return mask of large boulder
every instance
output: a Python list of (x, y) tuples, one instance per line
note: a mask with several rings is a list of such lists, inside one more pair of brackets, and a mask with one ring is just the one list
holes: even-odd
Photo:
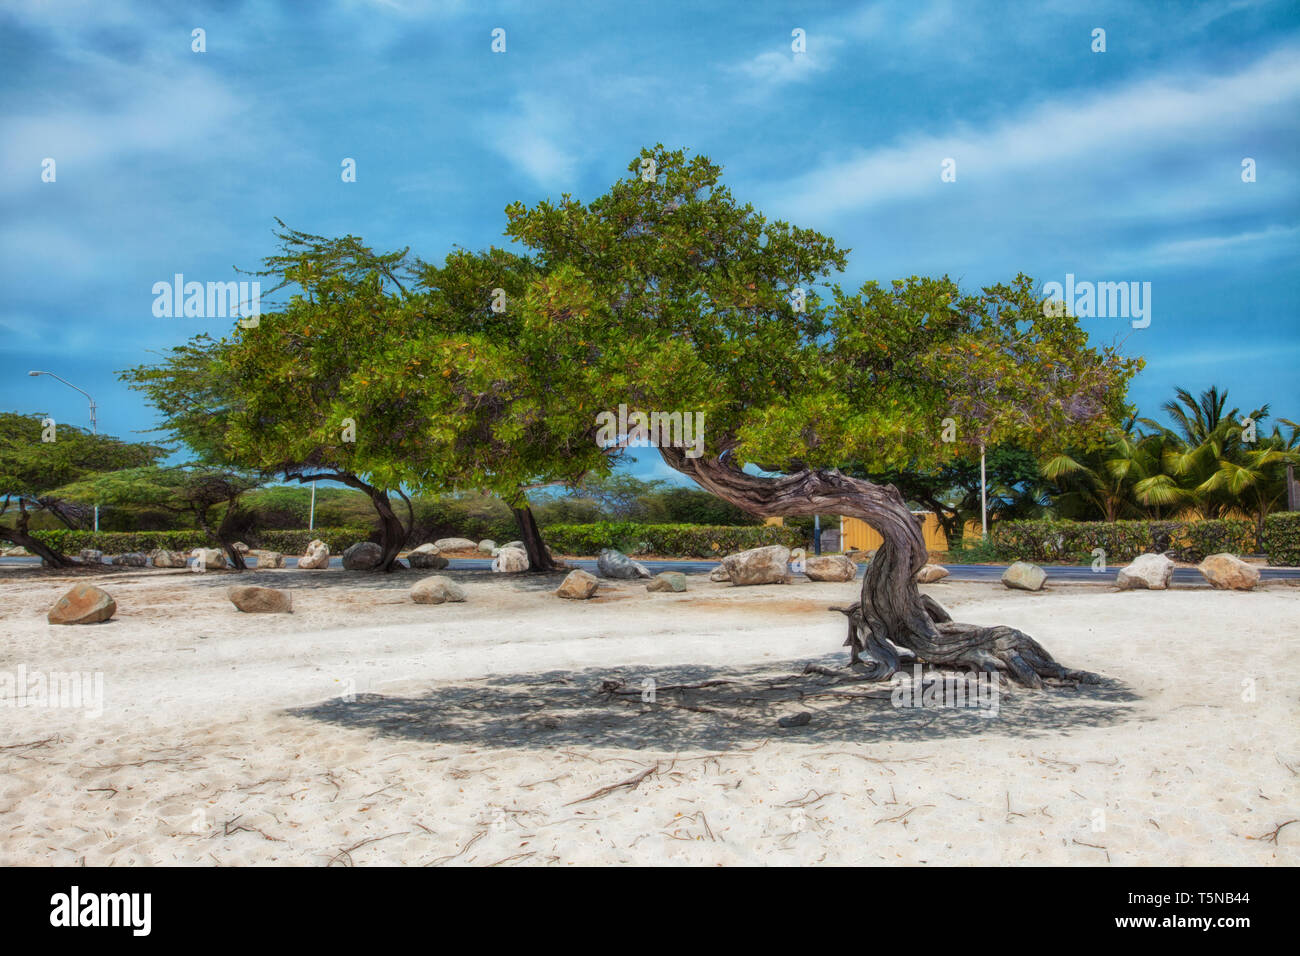
[(854, 580), (857, 574), (857, 565), (845, 555), (810, 556), (804, 559), (804, 574), (812, 581), (823, 581), (842, 582)]
[(683, 592), (687, 590), (686, 576), (680, 572), (668, 571), (656, 575), (646, 586), (647, 592)]
[(426, 543), (414, 549), (408, 553), (407, 558), (410, 567), (414, 569), (425, 569), (440, 570), (446, 568), (449, 563), (448, 559), (442, 556), (435, 545)]
[(227, 589), (228, 597), (239, 611), (250, 613), (292, 613), (292, 597), (289, 592), (272, 588), (253, 586), (238, 586)]
[(9, 557), (14, 557), (29, 556), (29, 552), (22, 546), (12, 546), (0, 552), (0, 556)]
[(725, 567), (720, 564), (711, 571), (709, 575), (709, 580), (713, 582), (730, 582), (730, 576)]
[(1258, 584), (1260, 577), (1259, 569), (1229, 553), (1220, 553), (1206, 557), (1198, 566), (1198, 570), (1214, 589), (1251, 590)]
[(950, 572), (942, 566), (928, 563), (916, 573), (916, 581), (919, 583), (932, 583), (948, 576)]
[(59, 625), (88, 624), (97, 623), (109, 620), (116, 611), (116, 604), (113, 598), (105, 591), (93, 585), (83, 583), (75, 586), (60, 598), (47, 614), (48, 624)]
[(192, 551), (190, 557), (195, 560), (191, 566), (204, 570), (215, 569), (221, 569), (226, 567), (226, 556), (222, 550), (213, 548), (197, 548)]
[(467, 538), (453, 537), (441, 539), (434, 542), (435, 547), (440, 551), (455, 551), (468, 550), (472, 551), (477, 550), (477, 543)]
[(379, 565), (383, 557), (383, 550), (379, 545), (373, 542), (356, 542), (345, 550), (342, 556), (343, 567), (347, 570), (372, 570)]
[(233, 543), (232, 547), (235, 552), (241, 555), (246, 555), (252, 550), (247, 544), (242, 541), (237, 541)]
[(144, 553), (138, 552), (131, 552), (114, 556), (111, 563), (116, 566), (141, 567), (148, 567), (148, 557)]
[(103, 563), (103, 555), (102, 551), (94, 549), (81, 549), (79, 553), (79, 558), (83, 563), (90, 564), (98, 564)]
[(264, 569), (284, 568), (285, 564), (283, 553), (278, 552), (258, 549), (252, 552), (256, 560), (256, 566), (259, 570)]
[(1018, 561), (1009, 566), (1000, 579), (1007, 588), (1031, 591), (1037, 591), (1041, 589), (1046, 579), (1046, 573), (1041, 567), (1027, 562)]
[(466, 591), (448, 577), (434, 575), (422, 579), (413, 585), (410, 592), (411, 597), (414, 602), (420, 604), (439, 604), (447, 602), (462, 602), (466, 600)]
[(165, 549), (154, 549), (148, 556), (154, 567), (159, 568), (184, 568), (187, 563), (186, 556), (183, 552), (173, 551)]
[(598, 580), (595, 576), (581, 569), (575, 569), (568, 574), (555, 592), (558, 597), (577, 600), (583, 600), (591, 598), (597, 590), (599, 585)]
[(495, 572), (512, 573), (527, 571), (529, 567), (528, 557), (524, 550), (513, 548), (503, 548), (498, 550), (496, 556), (493, 560), (491, 570)]
[(733, 585), (787, 584), (790, 579), (789, 567), (790, 549), (781, 544), (751, 549), (727, 556), (721, 561)]
[[(522, 541), (512, 541), (500, 546), (504, 548), (515, 548), (526, 551), (526, 547)], [(549, 547), (548, 549), (547, 548), (549, 554)]]
[(325, 569), (329, 568), (330, 554), (328, 546), (323, 542), (317, 539), (309, 543), (305, 554), (298, 559), (297, 564), (298, 569)]
[(602, 577), (618, 579), (652, 578), (651, 572), (641, 564), (633, 560), (624, 554), (614, 549), (604, 549), (598, 554), (597, 565), (598, 574)]
[(497, 543), (491, 539), (484, 539), (477, 543), (477, 549), (480, 553), (492, 555), (499, 549)]
[(1135, 558), (1132, 562), (1117, 573), (1116, 584), (1120, 590), (1137, 589), (1165, 590), (1169, 587), (1175, 567), (1174, 562), (1163, 554), (1145, 553)]

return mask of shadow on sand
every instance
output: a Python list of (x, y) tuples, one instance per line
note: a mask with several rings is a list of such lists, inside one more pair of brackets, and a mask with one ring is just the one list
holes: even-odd
[[(692, 666), (556, 671), (527, 677), (511, 676), (437, 686), (422, 696), (359, 695), (286, 711), (292, 716), (369, 730), (378, 735), (424, 743), (447, 743), (500, 748), (614, 747), (635, 750), (725, 750), (788, 735), (812, 745), (840, 742), (913, 742), (985, 735), (1039, 737), (1068, 734), (1081, 728), (1109, 726), (1135, 719), (1132, 704), (1140, 698), (1123, 683), (1105, 678), (1100, 685), (1055, 688), (1039, 693), (1003, 686), (997, 697), (997, 716), (982, 717), (977, 709), (895, 707), (888, 684), (866, 682), (848, 671), (833, 676), (803, 672), (803, 662), (784, 662), (743, 669)], [(808, 725), (786, 729), (778, 725), (779, 717), (810, 712)], [(815, 662), (834, 669), (843, 662), (842, 655)], [(649, 679), (655, 683), (654, 702), (642, 699)]]

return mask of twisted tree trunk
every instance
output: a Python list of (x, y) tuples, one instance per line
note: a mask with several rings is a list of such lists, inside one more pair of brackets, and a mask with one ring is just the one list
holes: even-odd
[(772, 479), (745, 473), (730, 459), (687, 459), (681, 449), (660, 448), (664, 461), (714, 494), (750, 513), (766, 516), (787, 516), (832, 513), (862, 518), (884, 539), (865, 575), (859, 602), (843, 610), (849, 619), (850, 664), (858, 663), (862, 654), (871, 661), (868, 677), (884, 681), (896, 672), (906, 651), (921, 661), (937, 665), (968, 666), (990, 672), (1002, 672), (1015, 681), (1034, 688), (1043, 687), (1043, 678), (1086, 683), (1098, 682), (1095, 674), (1063, 668), (1043, 647), (1025, 633), (1006, 626), (987, 627), (955, 622), (937, 602), (920, 592), (914, 578), (929, 556), (920, 527), (896, 488), (846, 476), (837, 470), (808, 470)]
[[(0, 527), (0, 541), (9, 541), (42, 558), (48, 566), (57, 568), (72, 567), (82, 563), (78, 560), (70, 557), (48, 546), (31, 534), (29, 528), (29, 513), (26, 508), (25, 500), (19, 499), (19, 515), (13, 528)], [(7, 508), (8, 499), (4, 502)], [(0, 508), (2, 514), (5, 508)]]
[(555, 563), (546, 547), (530, 507), (526, 503), (521, 507), (511, 507), (520, 536), (520, 540), (524, 543), (529, 562), (529, 571), (538, 573), (558, 571), (561, 567)]
[[(397, 555), (405, 546), (411, 528), (404, 524), (392, 508), (387, 489), (375, 487), (348, 472), (320, 470), (305, 471), (286, 467), (283, 472), (287, 480), (294, 480), (305, 483), (316, 480), (333, 480), (363, 492), (369, 497), (380, 520), (382, 557), (373, 570), (390, 572), (396, 569)], [(408, 513), (412, 527), (414, 523), (413, 510), (409, 499), (399, 488), (399, 492), (406, 501)]]

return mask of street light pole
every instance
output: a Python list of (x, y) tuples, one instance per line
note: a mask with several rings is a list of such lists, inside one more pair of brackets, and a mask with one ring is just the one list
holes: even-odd
[(986, 476), (985, 453), (985, 449), (983, 444), (980, 445), (980, 472), (981, 494), (981, 516), (982, 540), (987, 540), (988, 531), (987, 514)]
[[(84, 395), (89, 403), (89, 411), (92, 433), (97, 436), (97, 407), (93, 398), (83, 389), (76, 386), (54, 373), (46, 371), (33, 370), (29, 372), (29, 376), (34, 376), (48, 375)], [(99, 532), (99, 509), (97, 504), (94, 504), (94, 531)]]

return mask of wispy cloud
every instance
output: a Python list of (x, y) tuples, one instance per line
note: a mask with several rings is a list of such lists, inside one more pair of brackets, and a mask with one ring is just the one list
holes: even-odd
[(1055, 99), (985, 127), (963, 126), (948, 132), (913, 135), (893, 145), (827, 161), (776, 190), (778, 207), (791, 215), (819, 218), (927, 195), (954, 186), (939, 180), (942, 160), (955, 159), (958, 183), (973, 181), (982, 183), (1043, 169), (1063, 179), (1071, 175), (1070, 164), (1102, 158), (1123, 177), (1125, 157), (1204, 146), (1207, 134), (1224, 137), (1265, 113), (1274, 115), (1300, 100), (1300, 48), (1288, 45), (1233, 73), (1209, 78), (1175, 74), (1134, 82), (1118, 89), (1081, 98), (1074, 96)]
[(519, 96), (513, 110), (489, 116), (482, 122), (482, 130), (490, 148), (508, 161), (537, 185), (552, 189), (562, 189), (572, 184), (577, 168), (579, 138), (576, 133), (571, 112), (562, 104), (527, 94)]
[[(1287, 227), (1276, 225), (1262, 230), (1242, 232), (1230, 235), (1218, 235), (1168, 241), (1153, 245), (1145, 257), (1147, 262), (1158, 265), (1182, 264), (1202, 262), (1212, 259), (1220, 259), (1226, 255), (1243, 254), (1254, 256), (1269, 254), (1295, 256), (1300, 238), (1300, 226)], [(1140, 262), (1144, 257), (1139, 253), (1135, 258)]]

